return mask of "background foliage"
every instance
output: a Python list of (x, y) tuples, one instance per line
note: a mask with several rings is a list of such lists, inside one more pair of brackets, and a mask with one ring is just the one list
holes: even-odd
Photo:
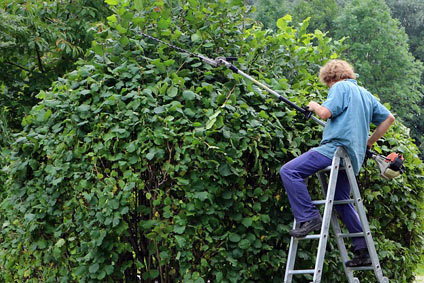
[(1, 89), (0, 104), (3, 111), (7, 112), (9, 128), (12, 132), (21, 129), (21, 120), (36, 102), (35, 96), (40, 90), (49, 88), (52, 82), (73, 68), (73, 62), (84, 55), (85, 50), (90, 47), (95, 31), (91, 24), (103, 19), (110, 13), (102, 0), (38, 1), (3, 0), (0, 9), (0, 64), (3, 70), (0, 74), (0, 83)]
[[(214, 69), (198, 60), (142, 37), (139, 30), (210, 57), (238, 55), (237, 66), (268, 84), (301, 106), (310, 100), (324, 101), (327, 92), (315, 76), (322, 64), (342, 51), (342, 45), (318, 31), (307, 33), (308, 23), (292, 24), (290, 16), (278, 19), (276, 31), (264, 30), (246, 16), (248, 7), (236, 0), (132, 1), (106, 0), (107, 5), (113, 12), (103, 24), (98, 24), (92, 45), (71, 71), (58, 78), (51, 87), (36, 94), (39, 100), (22, 121), (23, 130), (11, 139), (11, 152), (2, 151), (9, 160), (0, 175), (4, 182), (0, 207), (0, 279), (4, 281), (53, 282), (125, 281), (198, 282), (279, 282), (283, 280), (292, 216), (278, 173), (282, 164), (319, 143), (322, 129), (276, 101), (226, 68)], [(378, 152), (400, 151), (405, 155), (408, 174), (390, 182), (380, 179), (375, 165), (370, 160), (359, 178), (382, 265), (386, 275), (401, 282), (410, 282), (423, 248), (423, 178), (423, 165), (418, 156), (418, 150), (402, 124), (398, 122), (375, 148)], [(336, 251), (327, 255), (324, 275), (326, 282), (340, 282), (344, 277)], [(310, 268), (314, 261), (315, 248), (309, 245), (302, 248), (298, 268)], [(361, 275), (364, 280), (372, 280), (372, 274)], [(335, 243), (329, 242), (329, 248), (335, 251)], [(305, 282), (306, 277), (297, 277), (298, 282)]]
[(343, 54), (354, 66), (362, 82), (371, 91), (379, 95), (384, 102), (390, 102), (393, 106), (392, 111), (400, 118), (411, 131), (411, 135), (423, 153), (424, 127), (422, 113), (423, 105), (424, 83), (423, 60), (421, 46), (424, 41), (423, 1), (402, 1), (380, 0), (376, 1), (364, 0), (347, 1), (341, 0), (310, 1), (302, 0), (286, 0), (282, 1), (270, 0), (256, 0), (253, 4), (257, 7), (256, 18), (264, 23), (267, 28), (276, 28), (275, 21), (287, 13), (292, 14), (295, 22), (300, 22), (310, 16), (310, 24), (308, 31), (312, 32), (316, 29), (326, 31), (328, 36), (338, 39), (346, 38), (345, 43), (348, 47)]

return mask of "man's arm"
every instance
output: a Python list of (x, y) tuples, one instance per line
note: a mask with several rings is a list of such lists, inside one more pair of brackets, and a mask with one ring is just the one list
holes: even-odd
[(374, 143), (384, 135), (395, 120), (395, 117), (391, 114), (389, 114), (389, 115), (376, 129), (372, 135), (368, 138), (367, 145), (368, 148), (371, 148)]
[(314, 101), (310, 101), (308, 105), (308, 110), (311, 111), (315, 112), (321, 119), (326, 119), (330, 118), (332, 114), (329, 109), (321, 105)]

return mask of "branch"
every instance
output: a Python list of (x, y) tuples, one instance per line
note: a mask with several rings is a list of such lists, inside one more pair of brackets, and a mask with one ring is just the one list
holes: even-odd
[(38, 63), (41, 73), (44, 73), (45, 72), (42, 64), (40, 53), (37, 45), (35, 43), (35, 47), (37, 54)]
[(5, 62), (6, 64), (13, 65), (21, 69), (29, 72), (34, 72), (24, 67), (12, 62), (6, 61)]
[(12, 62), (8, 61), (4, 61), (5, 64), (7, 64), (15, 66), (18, 68), (31, 73), (34, 74), (36, 74), (41, 75), (46, 77), (46, 74), (34, 71), (26, 68), (22, 66)]

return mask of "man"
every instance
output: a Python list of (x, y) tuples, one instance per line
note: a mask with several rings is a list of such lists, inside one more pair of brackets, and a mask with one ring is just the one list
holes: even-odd
[[(388, 129), (396, 118), (364, 88), (357, 85), (353, 68), (346, 62), (342, 60), (331, 60), (320, 69), (320, 80), (330, 88), (327, 100), (321, 105), (313, 101), (309, 103), (308, 108), (322, 119), (328, 119), (320, 146), (307, 152), (285, 164), (280, 170), (280, 174), (289, 199), (294, 216), (300, 227), (290, 231), (290, 235), (296, 237), (303, 237), (315, 230), (320, 230), (322, 221), (319, 211), (312, 202), (307, 190), (305, 179), (320, 170), (331, 165), (333, 156), (338, 147), (343, 146), (349, 155), (352, 162), (354, 172), (357, 175), (365, 157), (367, 147), (370, 148)], [(362, 227), (357, 213), (352, 204), (334, 206), (350, 233), (363, 232)], [(364, 237), (352, 238), (354, 249), (355, 257), (345, 264), (349, 267), (364, 266), (372, 264), (370, 258)], [(335, 194), (335, 200), (350, 199), (350, 186), (345, 171), (339, 171)], [(374, 133), (368, 138), (370, 123), (374, 123), (377, 127)]]

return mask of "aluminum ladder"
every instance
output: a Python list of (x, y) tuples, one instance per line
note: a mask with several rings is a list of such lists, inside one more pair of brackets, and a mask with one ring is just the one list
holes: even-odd
[[(324, 212), (320, 234), (312, 235), (308, 235), (303, 238), (299, 238), (291, 237), (290, 245), (286, 267), (284, 282), (288, 283), (292, 282), (293, 275), (302, 274), (313, 274), (313, 281), (310, 283), (317, 283), (321, 282), (322, 273), (324, 260), (329, 232), (330, 221), (332, 226), (333, 231), (336, 236), (337, 244), (343, 264), (345, 273), (349, 283), (360, 283), (359, 279), (353, 276), (353, 271), (362, 270), (373, 270), (378, 282), (383, 283), (389, 283), (388, 278), (383, 276), (382, 270), (379, 261), (361, 197), (349, 156), (343, 148), (339, 147), (336, 151), (332, 161), (332, 165), (317, 173), (323, 192), (327, 196), (325, 200), (312, 201), (316, 205), (325, 205)], [(365, 237), (366, 243), (372, 262), (371, 266), (359, 267), (346, 267), (345, 262), (348, 261), (348, 255), (343, 238), (350, 237)], [(354, 203), (360, 219), (364, 232), (343, 234), (340, 228), (336, 213), (333, 209), (333, 205)], [(311, 240), (318, 239), (319, 241), (315, 265), (315, 269), (297, 270), (294, 269), (296, 256), (297, 252), (298, 242), (302, 240)], [(334, 200), (337, 179), (339, 170), (345, 170), (348, 178), (351, 190), (351, 195), (353, 192), (353, 199), (343, 200)], [(299, 226), (294, 219), (293, 230)], [(328, 185), (326, 176), (328, 171), (330, 171), (330, 175), (328, 179)], [(343, 168), (340, 164), (344, 164)]]

